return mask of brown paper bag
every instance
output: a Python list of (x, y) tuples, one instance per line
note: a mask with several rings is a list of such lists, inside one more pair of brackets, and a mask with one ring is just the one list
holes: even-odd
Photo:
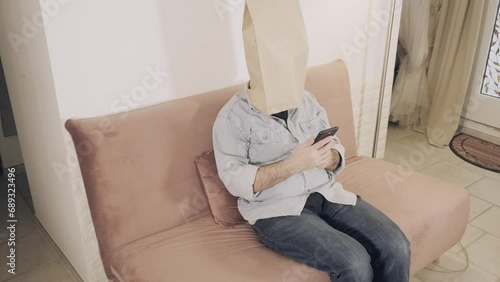
[(251, 104), (265, 114), (271, 114), (298, 107), (303, 99), (309, 46), (300, 6), (299, 0), (246, 0), (243, 24), (243, 36), (247, 65), (250, 77), (250, 89), (248, 93)]

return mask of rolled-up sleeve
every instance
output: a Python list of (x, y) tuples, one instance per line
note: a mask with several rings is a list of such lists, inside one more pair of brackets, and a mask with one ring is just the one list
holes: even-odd
[(229, 118), (224, 116), (218, 116), (214, 124), (213, 131), (213, 140), (214, 152), (219, 176), (221, 180), (225, 185), (229, 192), (234, 196), (249, 200), (257, 197), (259, 193), (254, 193), (253, 186), (257, 172), (259, 167), (249, 163), (248, 151), (249, 147), (249, 140), (239, 128), (233, 124)]
[(334, 136), (334, 141), (333, 139), (331, 147), (339, 152), (340, 158), (340, 165), (333, 171), (331, 171), (335, 176), (339, 174), (340, 172), (344, 170), (345, 166), (345, 149), (340, 142), (340, 141), (337, 136)]
[[(341, 143), (339, 138), (335, 134), (334, 138), (331, 143), (331, 148), (336, 150), (339, 152), (340, 156), (340, 164), (334, 171), (330, 171), (333, 175), (337, 175), (342, 171), (344, 170), (345, 166), (345, 149)], [(328, 128), (332, 127), (330, 126), (327, 114), (325, 110), (317, 101), (311, 93), (308, 94), (311, 96), (318, 115), (326, 124)]]

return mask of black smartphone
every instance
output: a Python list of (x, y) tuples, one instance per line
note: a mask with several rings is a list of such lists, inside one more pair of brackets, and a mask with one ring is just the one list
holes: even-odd
[(316, 137), (313, 144), (315, 144), (321, 140), (329, 136), (334, 136), (340, 127), (336, 126), (334, 127), (320, 131)]

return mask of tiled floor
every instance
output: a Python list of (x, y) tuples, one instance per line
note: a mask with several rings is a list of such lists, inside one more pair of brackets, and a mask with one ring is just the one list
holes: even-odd
[[(461, 246), (457, 245), (452, 248), (442, 256), (439, 266), (432, 265), (418, 273), (412, 278), (411, 282), (500, 282), (500, 173), (490, 172), (466, 163), (457, 157), (448, 149), (438, 149), (429, 145), (426, 141), (425, 136), (407, 129), (401, 129), (390, 126), (386, 151), (386, 160), (417, 170), (457, 185), (469, 191), (471, 198), (471, 210), (469, 218), (469, 224), (461, 243), (466, 248), (469, 259), (469, 266), (466, 270), (450, 273), (444, 273), (450, 270), (460, 270), (466, 268), (466, 256)], [(1, 259), (0, 270), (0, 281), (19, 282), (77, 282), (82, 281), (61, 252), (32, 214), (32, 207), (27, 189), (26, 173), (17, 173), (17, 183), (19, 191), (17, 199), (17, 207), (18, 227), (16, 231), (17, 249), (16, 257), (18, 262), (16, 275), (8, 274), (6, 264)], [(4, 228), (0, 228), (0, 255), (5, 258), (8, 246), (6, 240), (8, 236)], [(6, 177), (0, 177), (0, 207), (6, 207)], [(0, 222), (6, 224), (6, 212), (0, 212)]]
[(7, 270), (6, 257), (10, 248), (7, 244), (8, 234), (5, 227), (7, 223), (7, 179), (5, 175), (0, 177), (0, 208), (6, 208), (0, 212), (0, 246), (0, 281), (17, 282), (76, 282), (83, 281), (78, 275), (44, 229), (33, 215), (33, 209), (29, 195), (29, 190), (26, 175), (22, 169), (16, 173), (16, 216), (17, 220), (16, 233), (16, 274), (12, 275)]
[[(467, 190), (471, 196), (471, 211), (469, 217), (469, 223), (461, 243), (466, 249), (469, 260), (469, 266), (465, 271), (466, 264), (466, 255), (461, 245), (456, 245), (443, 255), (438, 266), (433, 265), (421, 271), (412, 278), (411, 282), (500, 282), (500, 173), (491, 172), (474, 166), (465, 162), (453, 154), (449, 148), (439, 149), (428, 145), (425, 136), (407, 129), (401, 129), (390, 125), (388, 136), (385, 159), (392, 162), (411, 168), (454, 184)], [(462, 270), (457, 272), (445, 273), (449, 270)]]

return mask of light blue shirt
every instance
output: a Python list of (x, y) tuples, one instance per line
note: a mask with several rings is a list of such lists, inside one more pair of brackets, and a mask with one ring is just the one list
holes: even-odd
[(349, 205), (356, 205), (356, 195), (343, 189), (342, 185), (334, 179), (345, 168), (345, 150), (337, 137), (331, 142), (333, 148), (341, 154), (341, 164), (334, 172), (323, 169), (314, 168), (295, 174), (267, 189), (257, 193), (252, 190), (258, 168), (290, 157), (297, 145), (305, 141), (310, 137), (314, 137), (322, 130), (330, 127), (325, 109), (321, 107), (312, 94), (306, 91), (299, 108), (288, 110), (288, 126), (282, 119), (264, 114), (250, 104), (247, 95), (247, 88), (234, 95), (220, 111), (216, 119), (213, 129), (213, 143), (218, 172), (220, 178), (230, 193), (238, 198), (238, 208), (241, 214), (249, 223), (253, 224), (259, 219), (291, 215), (300, 215), (309, 194), (319, 192), (330, 202)]

